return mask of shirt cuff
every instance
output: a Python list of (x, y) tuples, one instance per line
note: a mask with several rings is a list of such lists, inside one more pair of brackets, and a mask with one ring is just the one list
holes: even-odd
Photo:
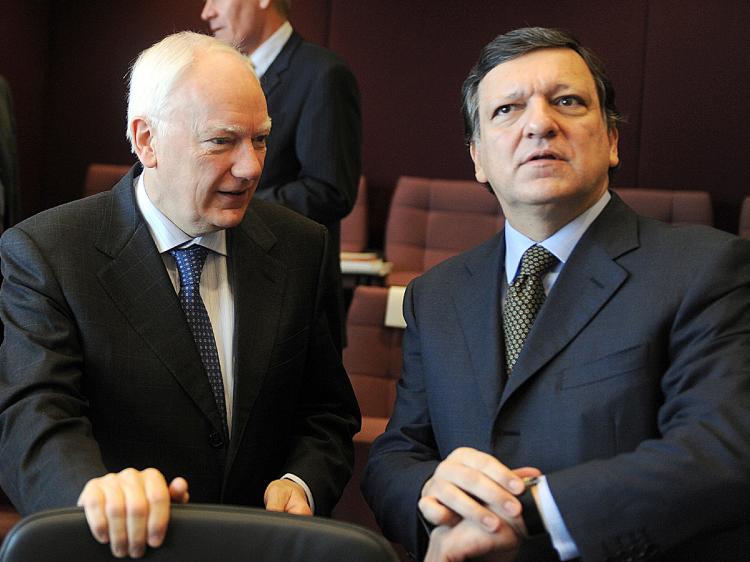
[(534, 498), (546, 529), (550, 536), (554, 547), (562, 561), (570, 560), (579, 556), (579, 551), (568, 530), (557, 506), (545, 477), (541, 475), (535, 488)]
[(309, 506), (313, 515), (315, 514), (315, 506), (313, 497), (311, 491), (307, 485), (302, 479), (295, 475), (291, 473), (287, 473), (282, 476), (282, 479), (286, 479), (296, 483), (302, 487), (306, 495)]

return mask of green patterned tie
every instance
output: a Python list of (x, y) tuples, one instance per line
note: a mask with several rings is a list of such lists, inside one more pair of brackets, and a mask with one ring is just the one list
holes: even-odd
[(542, 246), (535, 245), (528, 248), (521, 258), (520, 273), (508, 288), (503, 313), (505, 348), (506, 373), (510, 375), (523, 346), (524, 342), (545, 299), (545, 294), (542, 280), (545, 273), (558, 261), (556, 257)]

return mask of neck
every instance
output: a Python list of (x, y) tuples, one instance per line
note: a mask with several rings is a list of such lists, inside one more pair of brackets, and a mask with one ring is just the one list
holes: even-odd
[(287, 20), (287, 18), (271, 7), (265, 19), (260, 33), (257, 39), (245, 46), (244, 54), (249, 55), (253, 53), (257, 49), (275, 33)]

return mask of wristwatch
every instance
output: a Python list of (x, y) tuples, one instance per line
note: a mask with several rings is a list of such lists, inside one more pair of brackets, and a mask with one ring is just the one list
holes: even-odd
[(527, 533), (526, 537), (531, 538), (546, 534), (546, 530), (534, 496), (531, 490), (540, 482), (538, 477), (524, 478), (525, 489), (523, 493), (517, 497), (522, 507), (521, 516), (524, 522)]

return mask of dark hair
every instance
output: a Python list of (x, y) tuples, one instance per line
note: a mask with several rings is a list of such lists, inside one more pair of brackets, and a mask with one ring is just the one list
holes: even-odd
[(569, 48), (581, 56), (592, 74), (601, 106), (609, 129), (613, 129), (623, 120), (615, 105), (615, 92), (611, 82), (607, 75), (602, 61), (590, 50), (582, 45), (570, 34), (561, 30), (538, 27), (520, 28), (498, 36), (482, 49), (478, 62), (471, 70), (462, 87), (462, 110), (464, 119), (466, 143), (469, 144), (474, 141), (479, 133), (478, 90), (479, 84), (486, 75), (498, 65), (521, 56), (537, 49), (548, 48)]

